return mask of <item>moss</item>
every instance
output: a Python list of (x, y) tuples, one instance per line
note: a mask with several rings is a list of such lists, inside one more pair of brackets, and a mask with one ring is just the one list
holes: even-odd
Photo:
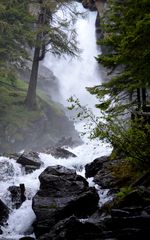
[(124, 187), (120, 189), (120, 190), (116, 195), (116, 201), (119, 202), (123, 200), (131, 191), (132, 193), (133, 188), (130, 186), (126, 187)]
[(48, 209), (46, 210), (50, 209), (54, 209), (58, 208), (57, 204), (56, 203), (52, 203), (49, 205), (43, 205), (42, 208), (44, 209)]

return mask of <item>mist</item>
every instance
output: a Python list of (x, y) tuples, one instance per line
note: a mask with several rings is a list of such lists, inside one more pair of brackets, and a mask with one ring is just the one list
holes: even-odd
[[(94, 28), (96, 16), (96, 12), (88, 12), (86, 17), (78, 19), (76, 26), (76, 30), (77, 32), (79, 45), (78, 46), (82, 51), (79, 58), (72, 58), (68, 56), (64, 58), (65, 57), (59, 57), (55, 56), (50, 53), (47, 53), (43, 65), (50, 69), (57, 78), (58, 84), (59, 94), (52, 96), (54, 100), (59, 102), (65, 106), (69, 106), (68, 105), (67, 99), (72, 96), (76, 96), (80, 101), (80, 103), (84, 105), (88, 104), (92, 109), (97, 100), (87, 92), (86, 87), (89, 87), (100, 84), (101, 78), (98, 65), (95, 58), (100, 52), (96, 45), (96, 41), (95, 28)], [(85, 12), (85, 10), (81, 4), (78, 4), (78, 8), (80, 12)]]

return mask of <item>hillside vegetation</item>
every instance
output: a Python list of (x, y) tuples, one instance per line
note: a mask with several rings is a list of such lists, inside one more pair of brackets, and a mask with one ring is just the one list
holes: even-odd
[(37, 98), (38, 106), (36, 110), (29, 111), (24, 104), (24, 100), (26, 92), (27, 87), (26, 83), (20, 80), (11, 81), (11, 78), (1, 78), (0, 91), (1, 98), (0, 107), (0, 146), (1, 144), (0, 151), (1, 153), (11, 151), (19, 151), (23, 149), (34, 150), (32, 149), (39, 150), (43, 147), (47, 147), (57, 142), (60, 138), (64, 136), (73, 137), (75, 141), (79, 139), (72, 122), (69, 121), (65, 115), (63, 108), (60, 104), (54, 102), (42, 91), (38, 89), (38, 96)]

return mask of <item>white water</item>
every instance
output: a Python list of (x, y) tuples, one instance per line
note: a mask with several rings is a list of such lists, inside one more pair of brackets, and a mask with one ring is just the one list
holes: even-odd
[[(95, 103), (96, 99), (86, 91), (85, 87), (89, 87), (100, 84), (101, 78), (97, 62), (96, 63), (95, 57), (100, 53), (96, 45), (95, 26), (96, 12), (88, 12), (85, 18), (80, 17), (76, 23), (76, 28), (78, 36), (78, 40), (79, 44), (78, 46), (82, 51), (79, 58), (72, 59), (69, 57), (63, 58), (65, 57), (57, 57), (48, 53), (46, 58), (44, 62), (44, 65), (51, 69), (56, 77), (58, 78), (59, 83), (59, 87), (61, 96), (57, 96), (59, 101), (65, 105), (69, 105), (66, 100), (73, 95), (77, 96), (83, 105), (87, 104), (92, 108)], [(77, 5), (79, 12), (85, 12), (85, 10), (80, 3)]]
[(104, 145), (99, 145), (99, 141), (94, 141), (90, 142), (87, 140), (84, 144), (73, 149), (69, 149), (78, 156), (77, 158), (61, 159), (56, 159), (48, 154), (40, 153), (40, 157), (44, 164), (43, 167), (37, 170), (30, 174), (25, 174), (22, 168), (21, 170), (21, 165), (17, 164), (15, 160), (2, 157), (0, 157), (0, 161), (7, 161), (11, 163), (13, 167), (14, 171), (12, 176), (8, 178), (7, 182), (0, 181), (0, 185), (1, 193), (0, 197), (11, 209), (11, 202), (10, 197), (8, 193), (8, 187), (14, 185), (18, 186), (22, 183), (24, 183), (26, 188), (26, 195), (27, 199), (22, 205), (19, 209), (13, 210), (10, 215), (8, 221), (8, 226), (2, 227), (3, 233), (2, 238), (9, 239), (18, 239), (24, 235), (29, 229), (35, 219), (35, 216), (32, 210), (31, 206), (32, 202), (32, 198), (35, 194), (39, 188), (39, 182), (38, 177), (41, 172), (48, 166), (58, 165), (57, 164), (65, 166), (68, 168), (75, 168), (78, 174), (84, 175), (84, 165), (90, 162), (96, 158), (103, 155), (108, 155), (112, 149)]
[[(61, 159), (56, 159), (50, 155), (42, 153), (40, 153), (40, 157), (44, 165), (39, 169), (30, 174), (25, 174), (19, 163), (18, 165), (15, 160), (2, 157), (0, 157), (0, 162), (4, 161), (11, 165), (11, 173), (7, 173), (6, 168), (3, 169), (4, 175), (6, 175), (6, 179), (0, 182), (0, 197), (7, 205), (11, 210), (11, 203), (8, 187), (14, 185), (18, 186), (22, 183), (25, 184), (27, 199), (18, 210), (12, 210), (6, 226), (2, 228), (3, 234), (0, 239), (14, 239), (16, 240), (27, 234), (32, 224), (35, 219), (35, 215), (32, 210), (31, 206), (33, 197), (39, 188), (39, 184), (38, 175), (48, 166), (57, 165), (57, 164), (76, 169), (78, 173), (84, 176), (84, 166), (98, 157), (105, 155), (109, 155), (111, 148), (96, 140), (90, 141), (85, 135), (83, 139), (84, 144), (73, 149), (68, 149), (77, 155), (77, 158)], [(44, 64), (50, 68), (58, 78), (61, 91), (61, 95), (58, 100), (66, 105), (66, 99), (75, 94), (80, 100), (82, 104), (88, 104), (92, 108), (96, 101), (84, 88), (88, 86), (93, 86), (100, 83), (101, 79), (97, 69), (97, 64), (94, 58), (98, 53), (97, 53), (94, 24), (95, 24), (96, 13), (90, 12), (88, 17), (85, 19), (79, 19), (76, 25), (79, 38), (80, 46), (83, 50), (81, 59), (70, 60), (69, 58), (65, 59), (61, 58), (59, 59), (49, 54), (46, 58)], [(80, 132), (83, 128), (82, 123), (75, 126)], [(92, 185), (93, 183), (89, 178), (89, 184)], [(80, 9), (82, 10), (81, 4)]]

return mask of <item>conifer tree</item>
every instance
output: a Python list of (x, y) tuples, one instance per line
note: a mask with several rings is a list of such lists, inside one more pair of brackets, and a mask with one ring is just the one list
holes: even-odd
[[(150, 4), (149, 0), (130, 0), (124, 1), (116, 0), (109, 0), (109, 6), (107, 16), (107, 21), (105, 18), (104, 28), (105, 36), (103, 40), (99, 41), (99, 44), (103, 44), (109, 47), (109, 53), (104, 54), (97, 56), (97, 61), (105, 66), (111, 73), (118, 69), (114, 77), (112, 77), (110, 81), (92, 89), (89, 89), (91, 93), (96, 94), (100, 96), (105, 96), (106, 93), (107, 95), (106, 105), (104, 101), (98, 106), (103, 108), (104, 104), (107, 109), (111, 106), (111, 112), (112, 110), (112, 102), (114, 108), (116, 105), (116, 110), (118, 110), (117, 106), (120, 102), (120, 111), (122, 106), (122, 111), (131, 108), (135, 105), (135, 108), (145, 107), (145, 89), (150, 86), (150, 67), (149, 69), (150, 54)], [(131, 99), (131, 95), (133, 95), (133, 101), (127, 101), (127, 99)], [(140, 92), (143, 98), (141, 107), (141, 99)], [(138, 89), (142, 89), (141, 91)]]
[[(95, 119), (96, 126), (91, 136), (107, 140), (115, 149), (136, 160), (144, 165), (145, 163), (150, 164), (148, 159), (149, 153), (150, 125), (150, 119), (146, 117), (143, 112), (147, 110), (146, 101), (146, 91), (150, 86), (150, 69), (149, 65), (150, 59), (150, 0), (128, 0), (124, 1), (120, 0), (108, 0), (108, 10), (106, 13), (104, 20), (104, 39), (100, 40), (99, 45), (103, 44), (108, 47), (109, 51), (100, 55), (96, 58), (98, 62), (108, 69), (110, 80), (98, 86), (92, 88), (88, 88), (91, 94), (95, 94), (99, 100), (99, 104), (96, 105), (101, 111), (101, 118)], [(137, 112), (138, 115), (134, 114), (134, 123), (130, 118), (131, 114)]]
[[(36, 91), (38, 71), (39, 61), (43, 60), (47, 51), (60, 55), (63, 54), (68, 54), (74, 56), (76, 55), (78, 51), (76, 39), (76, 34), (73, 28), (73, 23), (76, 17), (76, 13), (72, 7), (70, 7), (71, 1), (63, 0), (54, 1), (50, 0), (1, 0), (0, 5), (0, 62), (1, 74), (2, 72), (6, 73), (6, 67), (8, 70), (12, 66), (24, 63), (24, 60), (28, 59), (29, 60), (31, 56), (28, 56), (29, 48), (33, 49), (34, 54), (33, 54), (31, 74), (29, 82), (29, 86), (27, 94), (25, 101), (26, 106), (30, 109), (36, 108)], [(62, 19), (60, 16), (62, 14), (57, 14), (58, 11), (64, 15), (65, 10), (68, 9), (67, 14), (67, 18)]]
[[(38, 73), (39, 61), (43, 60), (47, 51), (51, 52), (58, 55), (67, 54), (74, 56), (76, 55), (78, 51), (77, 44), (75, 36), (76, 34), (72, 26), (73, 21), (75, 17), (75, 13), (71, 10), (68, 11), (71, 13), (70, 19), (61, 19), (57, 14), (57, 10), (64, 11), (64, 8), (61, 10), (61, 6), (62, 8), (66, 2), (69, 6), (70, 3), (66, 1), (61, 0), (54, 4), (52, 0), (39, 0), (39, 10), (36, 17), (37, 17), (36, 25), (35, 29), (36, 35), (34, 53), (32, 64), (32, 68), (31, 73), (27, 95), (25, 101), (26, 106), (31, 110), (36, 108), (36, 90)], [(67, 4), (65, 6), (67, 9)], [(70, 27), (71, 24), (71, 29)]]

